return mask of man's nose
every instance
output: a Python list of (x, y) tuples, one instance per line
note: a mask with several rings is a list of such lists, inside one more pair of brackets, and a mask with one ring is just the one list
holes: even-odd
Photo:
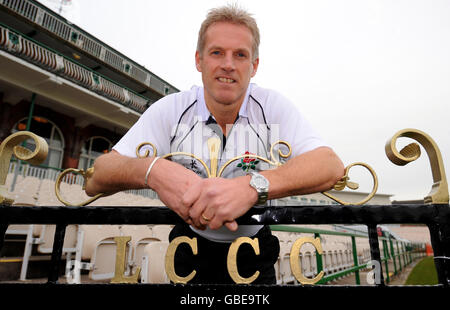
[(226, 53), (224, 57), (222, 59), (222, 69), (226, 71), (232, 71), (235, 69), (235, 65), (232, 53)]

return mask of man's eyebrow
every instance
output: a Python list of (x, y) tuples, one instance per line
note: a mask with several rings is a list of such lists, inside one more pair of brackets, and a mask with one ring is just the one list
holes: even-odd
[(208, 50), (208, 51), (213, 50), (220, 49), (218, 50), (224, 49), (222, 47), (214, 45), (214, 46), (209, 47)]
[[(216, 50), (222, 50), (226, 49), (220, 46), (214, 45), (212, 46), (207, 48), (207, 51)], [(250, 50), (246, 48), (238, 48), (233, 51), (235, 52), (241, 52), (250, 53)]]
[(240, 48), (236, 50), (236, 52), (240, 52), (251, 53), (249, 52), (251, 51), (246, 48)]

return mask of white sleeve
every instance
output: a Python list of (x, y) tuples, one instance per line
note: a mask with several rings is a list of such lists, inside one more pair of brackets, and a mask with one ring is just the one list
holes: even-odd
[(172, 119), (174, 113), (171, 114), (165, 105), (169, 104), (169, 103), (165, 96), (164, 98), (154, 103), (143, 113), (139, 119), (119, 141), (113, 148), (113, 149), (123, 155), (131, 157), (136, 157), (136, 149), (138, 145), (144, 142), (150, 142), (155, 146), (158, 155), (165, 154), (169, 152), (171, 117)]
[(298, 107), (285, 97), (278, 93), (274, 92), (271, 96), (274, 96), (271, 101), (275, 103), (270, 105), (268, 108), (269, 122), (273, 124), (272, 129), (272, 143), (274, 143), (274, 139), (282, 140), (287, 142), (291, 145), (292, 151), (292, 157), (297, 156), (301, 154), (323, 146), (330, 147), (322, 138), (303, 115), (300, 111)]

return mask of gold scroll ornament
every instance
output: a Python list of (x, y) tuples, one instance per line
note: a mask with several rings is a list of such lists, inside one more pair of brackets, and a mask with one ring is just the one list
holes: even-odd
[(385, 152), (390, 161), (397, 165), (403, 166), (419, 158), (421, 154), (420, 147), (417, 143), (410, 143), (401, 150), (399, 152), (396, 147), (397, 139), (401, 137), (405, 137), (413, 139), (419, 142), (427, 152), (432, 172), (433, 184), (430, 192), (424, 199), (424, 203), (441, 204), (449, 204), (449, 191), (441, 153), (436, 143), (428, 134), (416, 129), (408, 129), (399, 130), (385, 145)]
[[(227, 161), (220, 169), (217, 174), (218, 159), (221, 140), (217, 138), (210, 138), (208, 141), (208, 147), (210, 152), (211, 166), (211, 170), (203, 160), (190, 153), (182, 152), (175, 152), (164, 155), (162, 158), (166, 158), (178, 155), (190, 156), (200, 162), (205, 169), (208, 178), (216, 177), (220, 177), (227, 166), (234, 162), (243, 158), (255, 158), (276, 167), (280, 167), (283, 163), (276, 158), (275, 154), (275, 147), (279, 145), (285, 145), (288, 149), (288, 153), (283, 153), (279, 148), (278, 151), (279, 158), (287, 158), (291, 156), (292, 152), (290, 144), (285, 141), (278, 141), (271, 146), (270, 151), (271, 160), (254, 154), (246, 154), (235, 157)], [(372, 190), (365, 198), (358, 202), (350, 202), (344, 201), (327, 192), (321, 192), (326, 196), (335, 201), (343, 205), (361, 205), (373, 198), (378, 188), (378, 179), (376, 174), (372, 167), (365, 163), (361, 162), (357, 162), (351, 164), (345, 168), (345, 175), (334, 185), (333, 190), (341, 191), (347, 187), (353, 190), (359, 189), (358, 183), (352, 182), (350, 180), (349, 173), (351, 168), (357, 166), (361, 166), (367, 169), (373, 178), (373, 185)], [(143, 158), (151, 155), (148, 149), (141, 153), (145, 146), (151, 146), (153, 156), (157, 156), (157, 148), (151, 143), (145, 142), (138, 145), (136, 149), (136, 155)]]
[[(244, 154), (233, 158), (229, 160), (218, 170), (218, 159), (221, 142), (219, 138), (210, 138), (207, 142), (210, 153), (211, 170), (204, 161), (193, 154), (185, 152), (171, 152), (160, 157), (164, 159), (176, 156), (186, 156), (191, 157), (198, 161), (204, 168), (208, 178), (220, 177), (227, 166), (234, 162), (243, 158), (253, 158), (258, 159), (271, 165), (277, 167), (282, 165), (282, 162), (278, 160), (274, 153), (276, 145), (284, 145), (288, 148), (288, 152), (284, 153), (278, 148), (278, 158), (289, 158), (292, 152), (290, 144), (285, 141), (278, 141), (271, 146), (270, 152), (271, 160), (255, 154)], [(376, 193), (378, 186), (378, 179), (374, 170), (368, 165), (362, 162), (358, 162), (350, 165), (345, 168), (345, 175), (335, 184), (334, 189), (340, 191), (347, 187), (353, 190), (358, 189), (359, 185), (349, 180), (349, 172), (352, 167), (357, 166), (362, 166), (368, 170), (372, 176), (373, 180), (373, 187), (371, 192), (362, 200), (358, 202), (350, 202), (344, 201), (327, 192), (321, 192), (331, 199), (343, 205), (360, 205), (365, 203), (371, 199)], [(94, 168), (92, 167), (86, 170), (70, 168), (65, 170), (59, 174), (55, 183), (55, 192), (58, 199), (64, 204), (70, 206), (84, 206), (89, 204), (106, 194), (101, 193), (83, 202), (76, 204), (70, 203), (63, 198), (60, 192), (60, 185), (64, 176), (70, 173), (76, 173), (81, 174), (85, 181), (83, 185), (83, 191), (87, 180), (94, 172)], [(147, 142), (143, 142), (136, 147), (136, 157), (143, 158), (151, 156), (157, 156), (157, 150), (153, 143)], [(152, 147), (152, 152), (144, 148), (148, 146)]]
[(84, 180), (82, 187), (83, 192), (86, 186), (86, 181), (93, 175), (94, 171), (94, 167), (90, 167), (85, 171), (82, 169), (69, 168), (60, 173), (57, 178), (55, 182), (55, 193), (58, 199), (62, 203), (67, 206), (85, 206), (89, 204), (106, 195), (105, 193), (100, 193), (78, 204), (69, 202), (63, 198), (60, 191), (60, 187), (64, 177), (70, 173), (80, 174)]
[[(45, 161), (48, 153), (48, 144), (43, 138), (29, 131), (19, 131), (7, 137), (0, 145), (0, 204), (9, 205), (13, 204), (14, 200), (6, 197), (7, 191), (5, 185), (11, 158), (13, 153), (18, 160), (25, 161), (33, 165), (38, 165)], [(23, 142), (28, 139), (33, 139), (35, 146), (34, 152), (20, 145)], [(18, 169), (17, 165), (15, 169)]]
[(334, 185), (333, 189), (339, 191), (343, 190), (347, 187), (353, 190), (357, 190), (359, 187), (359, 183), (351, 182), (349, 176), (349, 172), (351, 168), (357, 166), (361, 166), (367, 169), (370, 173), (373, 179), (373, 184), (372, 191), (363, 199), (357, 202), (350, 202), (344, 201), (336, 197), (328, 192), (322, 192), (322, 194), (339, 203), (343, 205), (361, 205), (367, 202), (374, 197), (377, 191), (378, 187), (378, 178), (375, 172), (372, 167), (365, 163), (361, 162), (357, 162), (349, 165), (345, 168), (345, 173), (343, 177)]
[[(233, 162), (242, 158), (255, 158), (274, 166), (280, 166), (283, 164), (278, 161), (274, 155), (274, 147), (278, 144), (286, 145), (289, 149), (288, 154), (285, 154), (278, 150), (279, 157), (288, 158), (291, 154), (291, 149), (289, 144), (284, 141), (279, 141), (272, 145), (270, 152), (272, 160), (270, 160), (260, 156), (252, 154), (246, 154), (235, 157), (226, 162), (220, 169), (218, 173), (218, 162), (221, 140), (218, 138), (213, 137), (213, 138), (208, 139), (207, 143), (210, 154), (211, 170), (204, 161), (193, 154), (185, 152), (172, 152), (160, 157), (163, 158), (167, 158), (181, 155), (191, 157), (198, 161), (205, 169), (208, 178), (220, 177), (227, 166)], [(157, 150), (153, 143), (147, 142), (142, 142), (136, 149), (136, 156), (142, 158), (149, 157), (150, 153), (148, 149), (143, 150), (146, 146), (150, 146), (152, 149), (152, 155), (157, 157)]]

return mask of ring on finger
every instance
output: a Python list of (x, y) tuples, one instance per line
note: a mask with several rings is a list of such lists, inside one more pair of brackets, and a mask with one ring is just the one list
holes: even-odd
[(203, 220), (207, 222), (211, 221), (211, 219), (207, 217), (202, 213), (201, 216)]

